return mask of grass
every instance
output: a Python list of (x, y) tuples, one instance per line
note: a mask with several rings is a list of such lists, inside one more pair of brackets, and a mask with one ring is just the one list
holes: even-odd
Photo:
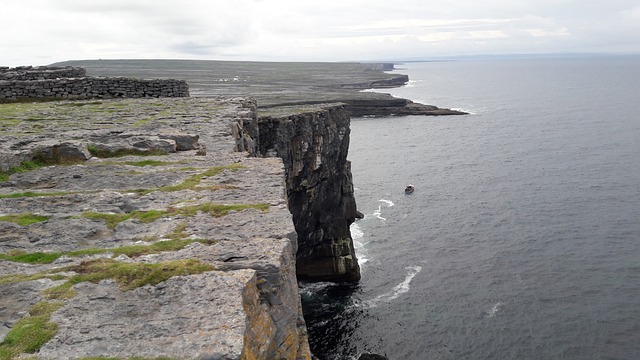
[(145, 195), (156, 191), (165, 192), (172, 192), (184, 190), (215, 190), (225, 188), (234, 188), (233, 186), (223, 185), (218, 185), (206, 187), (199, 187), (200, 184), (205, 178), (215, 176), (225, 170), (236, 171), (246, 167), (238, 163), (234, 163), (229, 165), (212, 167), (201, 173), (189, 176), (182, 183), (175, 185), (170, 185), (152, 189), (134, 189), (128, 191), (137, 193), (140, 195)]
[(11, 175), (18, 173), (23, 173), (37, 169), (46, 166), (44, 162), (37, 160), (25, 160), (18, 166), (9, 168), (7, 171), (0, 172), (0, 181), (7, 181)]
[(45, 253), (41, 252), (31, 253), (27, 253), (19, 251), (14, 251), (7, 254), (0, 254), (0, 259), (10, 261), (23, 263), (38, 264), (47, 264), (51, 263), (61, 257), (63, 253), (55, 252), (51, 252)]
[(57, 333), (57, 324), (50, 322), (51, 314), (62, 306), (62, 302), (48, 302), (44, 301), (36, 304), (29, 309), (29, 315), (19, 320), (10, 330), (0, 345), (0, 359), (11, 359), (22, 353), (33, 353), (37, 352), (39, 348), (50, 340)]
[(181, 249), (192, 243), (197, 242), (208, 245), (214, 244), (218, 241), (213, 240), (195, 239), (184, 239), (184, 228), (178, 227), (174, 232), (171, 237), (175, 237), (170, 240), (155, 242), (149, 245), (132, 245), (115, 248), (94, 248), (78, 250), (65, 253), (59, 252), (42, 252), (28, 253), (21, 251), (13, 251), (6, 254), (0, 254), (0, 260), (5, 260), (15, 262), (34, 264), (48, 264), (53, 262), (63, 256), (76, 257), (111, 253), (115, 257), (123, 255), (133, 258), (145, 255), (171, 251), (176, 251)]
[(149, 223), (163, 217), (175, 216), (180, 215), (190, 217), (196, 215), (198, 212), (207, 213), (214, 217), (219, 217), (227, 215), (230, 211), (239, 211), (247, 209), (257, 209), (263, 211), (269, 210), (269, 205), (264, 203), (258, 204), (233, 204), (229, 205), (225, 204), (204, 203), (198, 205), (186, 206), (178, 208), (173, 207), (166, 210), (135, 211), (125, 214), (110, 214), (91, 212), (84, 212), (81, 217), (94, 220), (103, 220), (108, 228), (113, 229), (120, 223), (127, 220), (134, 219), (144, 223)]
[(68, 192), (41, 192), (43, 193), (35, 192), (23, 192), (19, 193), (5, 194), (0, 194), (0, 199), (11, 198), (19, 198), (28, 197), (26, 198), (35, 197), (61, 196), (71, 194), (73, 193)]
[[(58, 286), (44, 291), (45, 296), (50, 300), (64, 300), (75, 296), (73, 285), (87, 281), (95, 283), (105, 279), (113, 279), (118, 282), (122, 290), (130, 290), (150, 284), (156, 285), (174, 276), (192, 275), (214, 270), (212, 265), (202, 263), (196, 259), (176, 260), (153, 264), (137, 263), (124, 263), (109, 259), (100, 259), (83, 262), (81, 264), (54, 270), (58, 272), (76, 272), (66, 282)], [(15, 358), (21, 354), (26, 353), (31, 354), (35, 353), (56, 334), (58, 325), (50, 321), (53, 313), (64, 304), (60, 301), (44, 301), (36, 304), (29, 309), (29, 315), (19, 320), (11, 329), (0, 344), (0, 360), (7, 360)], [(48, 275), (42, 274), (30, 276), (34, 278), (42, 278)]]
[(15, 223), (21, 226), (27, 226), (36, 223), (46, 221), (51, 217), (29, 213), (23, 213), (21, 214), (13, 214), (0, 216), (0, 221), (4, 221), (11, 222)]
[(61, 285), (45, 290), (45, 294), (48, 299), (67, 299), (74, 296), (73, 285), (83, 282), (97, 283), (108, 278), (115, 280), (123, 291), (130, 290), (147, 285), (156, 285), (174, 276), (183, 276), (197, 274), (214, 270), (213, 265), (205, 264), (195, 259), (175, 260), (152, 264), (140, 263), (129, 263), (119, 262), (112, 259), (99, 259), (81, 262), (81, 264), (53, 270), (59, 272), (76, 272), (66, 282)]

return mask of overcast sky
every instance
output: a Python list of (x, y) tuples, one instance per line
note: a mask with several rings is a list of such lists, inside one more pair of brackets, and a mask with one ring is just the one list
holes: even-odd
[(390, 60), (442, 57), (458, 55), (585, 52), (590, 53), (640, 53), (640, 1), (634, 0), (314, 0), (2, 0), (0, 27), (0, 66), (43, 65), (58, 61), (80, 59), (161, 58), (231, 60), (314, 61)]

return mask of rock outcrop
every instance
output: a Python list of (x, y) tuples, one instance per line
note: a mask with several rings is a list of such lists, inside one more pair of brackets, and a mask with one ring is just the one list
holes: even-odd
[[(90, 357), (129, 358), (302, 359), (310, 356), (296, 279), (295, 256), (299, 244), (286, 200), (282, 159), (249, 157), (258, 147), (251, 133), (258, 128), (254, 100), (209, 98), (167, 99), (83, 101), (0, 105), (0, 154), (20, 165), (4, 167), (0, 179), (0, 353), (11, 359), (25, 352), (41, 359), (64, 359)], [(24, 331), (40, 338), (29, 343)]]
[[(334, 105), (315, 108), (297, 109), (301, 113), (292, 115), (282, 115), (267, 112), (259, 117), (260, 135), (259, 148), (262, 155), (277, 155), (283, 159), (286, 171), (286, 184), (288, 205), (291, 211), (298, 236), (297, 270), (298, 278), (316, 281), (356, 281), (360, 279), (360, 271), (349, 227), (359, 215), (355, 203), (350, 164), (347, 160), (350, 129), (350, 118), (343, 105)], [(279, 112), (290, 113), (295, 109), (279, 108)]]

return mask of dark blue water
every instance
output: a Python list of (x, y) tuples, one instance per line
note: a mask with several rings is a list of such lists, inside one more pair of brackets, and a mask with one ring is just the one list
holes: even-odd
[[(392, 94), (426, 103), (466, 110), (472, 115), (453, 117), (417, 117), (352, 119), (350, 153), (358, 207), (366, 216), (352, 227), (364, 276), (357, 286), (345, 287), (321, 283), (302, 288), (313, 353), (320, 359), (349, 359), (363, 352), (374, 352), (396, 359), (640, 359), (640, 57), (613, 57), (522, 60), (477, 60), (404, 64), (398, 72), (408, 74), (412, 80), (407, 87), (389, 90)], [(406, 183), (415, 183), (415, 193), (406, 196), (403, 191)]]

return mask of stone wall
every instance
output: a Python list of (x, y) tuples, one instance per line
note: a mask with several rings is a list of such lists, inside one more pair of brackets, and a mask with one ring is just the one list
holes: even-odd
[(9, 102), (30, 99), (79, 99), (102, 98), (146, 98), (169, 97), (189, 97), (189, 90), (186, 81), (170, 79), (139, 79), (123, 77), (86, 77), (85, 69), (77, 67), (25, 67), (9, 68), (0, 68), (0, 102)]
[(347, 160), (350, 128), (350, 118), (343, 105), (325, 105), (294, 115), (268, 115), (259, 117), (259, 149), (261, 154), (267, 156), (277, 155), (283, 159), (285, 167), (287, 199), (298, 237), (298, 247), (296, 264), (298, 279), (318, 281), (356, 281), (360, 279), (360, 271), (349, 228), (351, 224), (360, 215), (357, 210), (354, 196), (350, 164)]
[(86, 69), (79, 67), (42, 67), (23, 66), (14, 68), (4, 67), (0, 67), (0, 80), (41, 80), (50, 79), (86, 77)]
[(163, 79), (156, 79), (150, 80), (126, 78), (122, 77), (116, 78), (98, 78), (86, 77), (84, 78), (57, 79), (26, 81), (20, 80), (0, 81), (0, 101), (12, 101), (24, 99), (77, 99), (100, 98), (128, 98), (163, 97), (189, 97), (188, 84), (183, 80)]

